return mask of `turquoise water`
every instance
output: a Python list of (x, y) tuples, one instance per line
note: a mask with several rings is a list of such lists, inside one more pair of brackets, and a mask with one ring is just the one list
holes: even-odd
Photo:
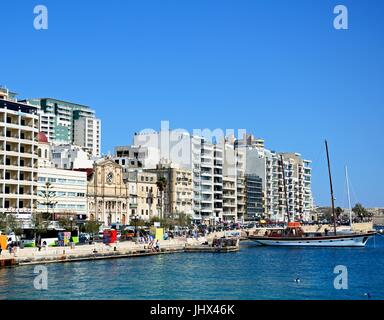
[[(221, 299), (238, 300), (282, 299), (367, 299), (366, 293), (370, 293), (373, 299), (384, 299), (384, 238), (377, 236), (374, 241), (370, 240), (366, 248), (294, 248), (260, 247), (251, 242), (241, 243), (241, 252), (225, 254), (182, 253), (148, 257), (47, 265), (48, 273), (48, 291), (35, 290), (33, 284), (34, 276), (34, 265), (9, 269), (0, 269), (0, 299), (129, 299), (160, 300), (164, 299), (209, 300)], [(334, 289), (334, 280), (336, 276), (333, 272), (336, 265), (345, 265), (348, 269), (348, 290), (339, 291)], [(299, 277), (300, 283), (293, 281)]]

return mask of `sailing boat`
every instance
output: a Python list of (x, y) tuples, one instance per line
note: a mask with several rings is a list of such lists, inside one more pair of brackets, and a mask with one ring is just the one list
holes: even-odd
[[(324, 233), (305, 233), (301, 227), (300, 222), (291, 222), (289, 216), (289, 209), (287, 195), (286, 191), (284, 167), (282, 168), (284, 184), (284, 188), (286, 201), (286, 206), (288, 221), (287, 227), (281, 230), (267, 230), (264, 236), (250, 235), (248, 238), (262, 245), (269, 246), (281, 246), (326, 247), (364, 247), (370, 238), (374, 236), (377, 233), (373, 231), (362, 233), (353, 232), (341, 235), (337, 233), (335, 207), (330, 161), (327, 141), (325, 141), (327, 156), (330, 185), (332, 209), (334, 224), (334, 230), (332, 235), (327, 231)], [(282, 156), (281, 158), (282, 167), (284, 166)]]

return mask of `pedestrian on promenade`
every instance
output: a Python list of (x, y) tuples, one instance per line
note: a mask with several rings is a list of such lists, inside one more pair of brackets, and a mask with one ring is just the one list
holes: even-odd
[(157, 252), (160, 252), (160, 244), (158, 239), (156, 242), (156, 243), (155, 247)]
[(1, 246), (0, 247), (0, 257), (2, 253), (2, 249), (3, 250)]
[(13, 248), (13, 242), (9, 243), (8, 247), (9, 253), (10, 254), (12, 254)]

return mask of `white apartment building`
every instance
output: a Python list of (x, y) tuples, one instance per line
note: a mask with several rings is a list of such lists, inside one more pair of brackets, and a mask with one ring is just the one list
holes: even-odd
[[(74, 217), (78, 220), (86, 220), (87, 214), (87, 177), (86, 172), (59, 169), (55, 168), (38, 168), (38, 175), (37, 202), (37, 211), (43, 213), (49, 213), (52, 220), (58, 220), (62, 217)], [(49, 192), (53, 195), (47, 198), (47, 193)]]
[(37, 108), (33, 106), (16, 102), (14, 95), (6, 89), (0, 87), (0, 212), (8, 214), (14, 214), (20, 219), (29, 221), (36, 201), (38, 154), (38, 145), (36, 138), (39, 130), (38, 121)]
[(229, 222), (233, 222), (231, 223), (237, 222), (237, 193), (236, 184), (237, 180), (236, 176), (223, 176), (223, 220)]
[(285, 197), (284, 192), (284, 187), (281, 173), (279, 176), (280, 180), (280, 196), (282, 200), (280, 203), (280, 214), (287, 211), (286, 208), (286, 199), (288, 199), (288, 209), (291, 218), (310, 220), (310, 213), (313, 208), (313, 205), (311, 189), (311, 169), (310, 167), (311, 161), (302, 159), (300, 154), (296, 153), (283, 153), (279, 155), (283, 155), (285, 174), (287, 193)]
[(49, 142), (54, 141), (55, 139), (55, 126), (56, 116), (50, 113), (46, 113), (41, 110), (39, 110), (39, 131), (45, 133), (47, 137)]
[(81, 117), (74, 121), (74, 144), (83, 147), (87, 151), (88, 151), (91, 156), (96, 157), (101, 157), (101, 120), (99, 119), (88, 117)]
[[(48, 213), (53, 220), (57, 220), (61, 217), (74, 217), (78, 221), (85, 220), (87, 216), (87, 200), (86, 196), (87, 186), (87, 181), (86, 172), (67, 170), (55, 168), (53, 164), (51, 150), (52, 146), (43, 132), (39, 132), (38, 137), (38, 177), (37, 200), (37, 211), (43, 213)], [(52, 204), (48, 205), (49, 201)], [(50, 193), (52, 196), (48, 196)]]
[(136, 168), (155, 169), (160, 162), (160, 150), (157, 148), (148, 146), (129, 145), (125, 146), (121, 146), (115, 147), (115, 155), (113, 158), (114, 161), (119, 164), (125, 168), (125, 172), (131, 168)]
[(51, 145), (51, 153), (52, 155), (51, 160), (55, 168), (62, 169), (89, 169), (93, 168), (94, 160), (92, 160), (89, 154), (80, 147), (68, 144), (66, 145)]

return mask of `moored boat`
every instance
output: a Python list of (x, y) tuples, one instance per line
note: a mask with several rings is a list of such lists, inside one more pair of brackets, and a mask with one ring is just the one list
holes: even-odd
[(223, 253), (234, 252), (239, 251), (240, 246), (239, 245), (239, 238), (221, 238), (217, 239), (213, 239), (212, 243), (210, 245), (208, 242), (204, 244), (195, 245), (191, 244), (187, 244), (185, 247), (185, 251), (190, 252), (204, 252), (219, 253)]
[(247, 238), (262, 245), (269, 246), (294, 246), (317, 247), (364, 247), (370, 238), (375, 235), (375, 232), (361, 233), (355, 233), (339, 235), (330, 235), (327, 233), (305, 233), (298, 222), (293, 222), (288, 224), (288, 228), (281, 230), (267, 230), (263, 236), (251, 235)]

